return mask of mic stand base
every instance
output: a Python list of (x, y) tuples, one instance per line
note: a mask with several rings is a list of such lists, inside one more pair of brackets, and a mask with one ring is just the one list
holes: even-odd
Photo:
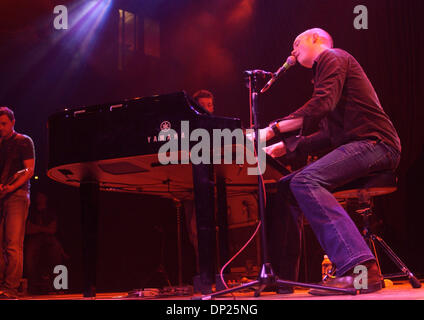
[(271, 264), (267, 263), (262, 265), (261, 271), (259, 276), (257, 280), (241, 285), (237, 287), (225, 289), (217, 292), (199, 297), (193, 297), (192, 300), (211, 300), (217, 297), (230, 293), (244, 290), (245, 289), (257, 286), (257, 288), (254, 294), (254, 297), (259, 297), (262, 292), (266, 287), (273, 286), (277, 287), (282, 286), (301, 287), (313, 289), (319, 289), (328, 291), (332, 291), (336, 293), (342, 293), (348, 295), (357, 295), (357, 289), (348, 289), (338, 288), (326, 286), (315, 284), (310, 284), (278, 279), (278, 277), (274, 275)]

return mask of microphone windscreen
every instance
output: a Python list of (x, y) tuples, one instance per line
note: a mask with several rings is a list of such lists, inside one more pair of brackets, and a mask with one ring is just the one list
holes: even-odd
[(296, 63), (296, 58), (293, 56), (289, 56), (287, 59), (286, 63), (290, 65), (290, 66), (294, 66)]

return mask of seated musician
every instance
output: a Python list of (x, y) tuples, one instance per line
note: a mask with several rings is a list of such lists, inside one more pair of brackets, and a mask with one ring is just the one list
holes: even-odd
[[(395, 170), (399, 162), (401, 150), (400, 140), (392, 123), (382, 108), (373, 87), (359, 63), (346, 51), (334, 48), (331, 36), (324, 30), (316, 28), (305, 31), (295, 39), (292, 54), (302, 66), (313, 70), (314, 78), (314, 91), (312, 97), (300, 108), (288, 116), (266, 128), (260, 130), (260, 136), (268, 141), (293, 131), (301, 134), (267, 147), (267, 153), (274, 157), (292, 153), (302, 154), (325, 150), (325, 155), (313, 162), (283, 178), (279, 182), (272, 218), (285, 220), (285, 229), (276, 232), (287, 232), (285, 243), (281, 243), (277, 266), (273, 265), (276, 275), (283, 280), (297, 280), (300, 256), (302, 213), (311, 226), (322, 248), (336, 267), (336, 276), (325, 281), (324, 285), (343, 288), (354, 288), (355, 268), (358, 264), (368, 268), (368, 289), (363, 289), (361, 293), (373, 292), (382, 289), (381, 276), (377, 267), (375, 258), (352, 220), (332, 194), (332, 190), (358, 178), (383, 170)], [(334, 292), (314, 289), (311, 294), (321, 295), (334, 294)], [(292, 292), (292, 288), (281, 288), (280, 293)]]

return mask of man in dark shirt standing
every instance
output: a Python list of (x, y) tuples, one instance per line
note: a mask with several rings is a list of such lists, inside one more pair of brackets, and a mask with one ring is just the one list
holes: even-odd
[(0, 298), (4, 299), (16, 297), (23, 270), (23, 244), (25, 233), (25, 226), (28, 213), (29, 203), (29, 179), (33, 176), (35, 163), (34, 147), (32, 139), (25, 135), (16, 133), (14, 129), (15, 121), (13, 111), (6, 107), (0, 107), (0, 251)]
[[(299, 268), (302, 213), (306, 218), (325, 252), (336, 266), (336, 277), (326, 281), (325, 285), (346, 288), (354, 288), (354, 268), (360, 264), (368, 268), (368, 288), (361, 293), (373, 292), (381, 289), (381, 276), (376, 264), (375, 258), (350, 217), (334, 197), (330, 191), (351, 181), (377, 171), (386, 170), (394, 170), (398, 166), (401, 150), (400, 141), (393, 125), (383, 110), (376, 94), (369, 80), (358, 62), (346, 51), (334, 48), (331, 36), (324, 30), (317, 28), (306, 31), (298, 36), (294, 42), (292, 54), (302, 66), (314, 69), (314, 91), (311, 99), (303, 106), (290, 115), (260, 131), (260, 136), (268, 140), (288, 132), (300, 130), (301, 134), (268, 147), (267, 151), (271, 156), (278, 157), (291, 152), (302, 154), (322, 150), (328, 150), (326, 154), (316, 161), (282, 179), (279, 184), (275, 214), (283, 214), (286, 222), (295, 228), (287, 228), (287, 233), (292, 233), (287, 239), (289, 243), (284, 244), (280, 257), (283, 261), (276, 272), (282, 279), (296, 280)], [(319, 295), (334, 294), (333, 292), (322, 290), (311, 290), (310, 293)]]

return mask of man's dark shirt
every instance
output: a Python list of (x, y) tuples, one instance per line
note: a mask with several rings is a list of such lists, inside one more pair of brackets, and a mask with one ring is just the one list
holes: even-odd
[[(0, 147), (0, 179), (1, 179), (0, 183), (3, 184), (17, 172), (25, 168), (23, 162), (25, 160), (34, 159), (35, 155), (34, 146), (33, 142), (31, 138), (25, 135), (17, 133), (14, 133), (10, 138), (1, 142)], [(21, 186), (16, 190), (24, 190), (29, 191), (29, 180)], [(4, 172), (5, 169), (8, 172)]]
[[(314, 90), (312, 98), (305, 105), (284, 119), (303, 117), (302, 138), (295, 141), (286, 141), (288, 151), (293, 151), (297, 148), (304, 152), (316, 151), (321, 148), (334, 149), (341, 145), (354, 141), (367, 139), (380, 140), (400, 152), (401, 148), (400, 140), (392, 123), (382, 108), (376, 93), (373, 87), (362, 68), (352, 55), (341, 49), (328, 49), (320, 54), (313, 66), (314, 76)], [(319, 131), (316, 130), (319, 125)]]

